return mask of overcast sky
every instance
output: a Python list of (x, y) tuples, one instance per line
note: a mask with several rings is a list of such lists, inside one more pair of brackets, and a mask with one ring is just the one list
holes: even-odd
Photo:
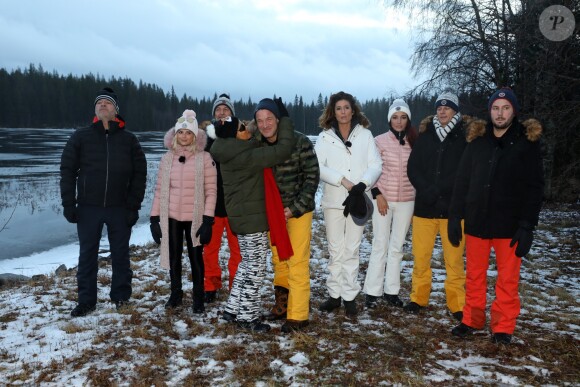
[(275, 94), (287, 100), (301, 94), (307, 102), (343, 89), (363, 101), (374, 98), (399, 96), (420, 82), (411, 77), (410, 66), (411, 46), (406, 20), (384, 8), (379, 0), (157, 0), (50, 0), (0, 0), (0, 67), (10, 70), (41, 64), (45, 70), (65, 75), (99, 74), (107, 78), (115, 76), (158, 85), (167, 92), (173, 86), (179, 98), (185, 93), (194, 97), (208, 96), (225, 91), (235, 99), (251, 97), (255, 100)]

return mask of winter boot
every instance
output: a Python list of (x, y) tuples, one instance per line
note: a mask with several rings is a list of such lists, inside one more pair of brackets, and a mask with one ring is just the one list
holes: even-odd
[(367, 294), (365, 298), (365, 306), (370, 309), (376, 308), (378, 304), (379, 297), (378, 296), (374, 296)]
[(255, 332), (263, 333), (266, 332), (270, 331), (271, 327), (267, 324), (261, 322), (259, 318), (255, 320), (249, 321), (236, 321), (238, 327)]
[(213, 290), (215, 291), (205, 291), (204, 298), (205, 303), (213, 303), (216, 299), (216, 297), (217, 291)]
[(319, 306), (319, 310), (325, 312), (330, 312), (340, 307), (341, 305), (341, 298), (334, 298), (330, 297)]
[(407, 312), (415, 314), (418, 314), (424, 307), (414, 302), (409, 302), (408, 304), (403, 307), (403, 309)]
[(193, 313), (198, 314), (200, 314), (204, 312), (205, 311), (204, 302), (203, 303), (204, 299), (201, 297), (195, 297), (194, 295), (193, 304)]
[(463, 317), (463, 313), (462, 311), (459, 311), (452, 313), (453, 316), (457, 321), (462, 322)]
[(384, 294), (383, 297), (387, 302), (389, 304), (396, 307), (403, 307), (403, 303), (400, 299), (398, 295), (396, 295)]
[(351, 317), (353, 317), (357, 315), (358, 313), (355, 299), (351, 300), (353, 301), (344, 301), (345, 311), (346, 316)]
[(183, 293), (184, 292), (180, 289), (178, 290), (172, 290), (171, 294), (168, 300), (165, 305), (166, 310), (167, 309), (171, 308), (175, 308), (181, 305), (182, 305)]
[(502, 344), (507, 345), (511, 343), (511, 339), (512, 335), (505, 333), (493, 333), (492, 338), (492, 342), (498, 344)]
[(284, 333), (289, 333), (303, 330), (309, 325), (309, 321), (307, 320), (300, 320), (302, 321), (295, 320), (291, 320), (289, 319), (282, 325), (281, 330)]
[(273, 321), (283, 319), (285, 319), (287, 315), (288, 299), (289, 294), (289, 290), (283, 287), (279, 286), (275, 286), (275, 303), (271, 310), (265, 317), (266, 320)]
[(71, 312), (71, 316), (74, 317), (81, 317), (85, 316), (93, 311), (95, 311), (96, 307), (97, 306), (93, 305), (79, 303)]
[(462, 338), (464, 338), (472, 334), (475, 330), (475, 329), (463, 323), (462, 323), (452, 329), (451, 333), (455, 336)]

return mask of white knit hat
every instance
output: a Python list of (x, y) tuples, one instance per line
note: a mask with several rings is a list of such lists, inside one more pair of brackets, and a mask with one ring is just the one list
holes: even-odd
[(389, 123), (393, 114), (400, 111), (406, 113), (410, 121), (411, 119), (411, 114), (410, 109), (407, 103), (402, 99), (395, 99), (389, 108), (388, 113), (388, 121)]
[(176, 132), (181, 129), (185, 129), (189, 130), (194, 133), (196, 137), (198, 133), (198, 124), (196, 118), (196, 113), (192, 110), (185, 110), (182, 115), (177, 121), (175, 125), (174, 130)]

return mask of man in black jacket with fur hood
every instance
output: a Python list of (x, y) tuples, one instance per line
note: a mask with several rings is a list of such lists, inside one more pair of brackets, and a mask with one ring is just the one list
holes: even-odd
[(515, 328), (516, 319), (520, 312), (520, 301), (518, 293), (521, 260), (530, 250), (542, 203), (544, 183), (539, 139), (543, 130), (538, 121), (532, 119), (520, 123), (517, 118), (519, 108), (516, 96), (510, 88), (501, 88), (490, 97), (488, 104), (491, 122), (475, 121), (468, 127), (467, 146), (460, 163), (449, 212), (448, 235), (452, 244), (458, 245), (462, 238), (461, 219), (464, 219), (466, 252), (466, 300), (461, 324), (452, 329), (452, 334), (463, 338), (475, 330), (483, 329), (486, 321), (487, 270), (489, 266), (490, 250), (494, 248), (497, 270), (496, 297), (491, 306), (491, 321), (492, 341), (496, 343), (509, 344)]
[(71, 312), (72, 317), (83, 316), (95, 310), (97, 298), (98, 251), (103, 227), (106, 223), (111, 252), (112, 274), (110, 297), (117, 308), (127, 304), (132, 292), (131, 284), (132, 276), (129, 255), (129, 241), (132, 227), (138, 220), (138, 214), (145, 192), (147, 168), (145, 155), (136, 136), (125, 130), (125, 122), (118, 114), (119, 108), (117, 96), (109, 87), (100, 90), (95, 99), (95, 118), (89, 127), (79, 129), (72, 134), (63, 150), (60, 169), (61, 175), (60, 186), (64, 217), (71, 223), (76, 223), (80, 247), (79, 262), (77, 270), (78, 304)]

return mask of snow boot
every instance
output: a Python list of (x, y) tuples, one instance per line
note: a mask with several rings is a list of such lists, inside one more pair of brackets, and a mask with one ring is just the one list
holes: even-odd
[(266, 320), (271, 321), (285, 319), (287, 315), (288, 299), (289, 294), (289, 290), (283, 287), (279, 286), (275, 286), (275, 303), (268, 314), (265, 317)]

